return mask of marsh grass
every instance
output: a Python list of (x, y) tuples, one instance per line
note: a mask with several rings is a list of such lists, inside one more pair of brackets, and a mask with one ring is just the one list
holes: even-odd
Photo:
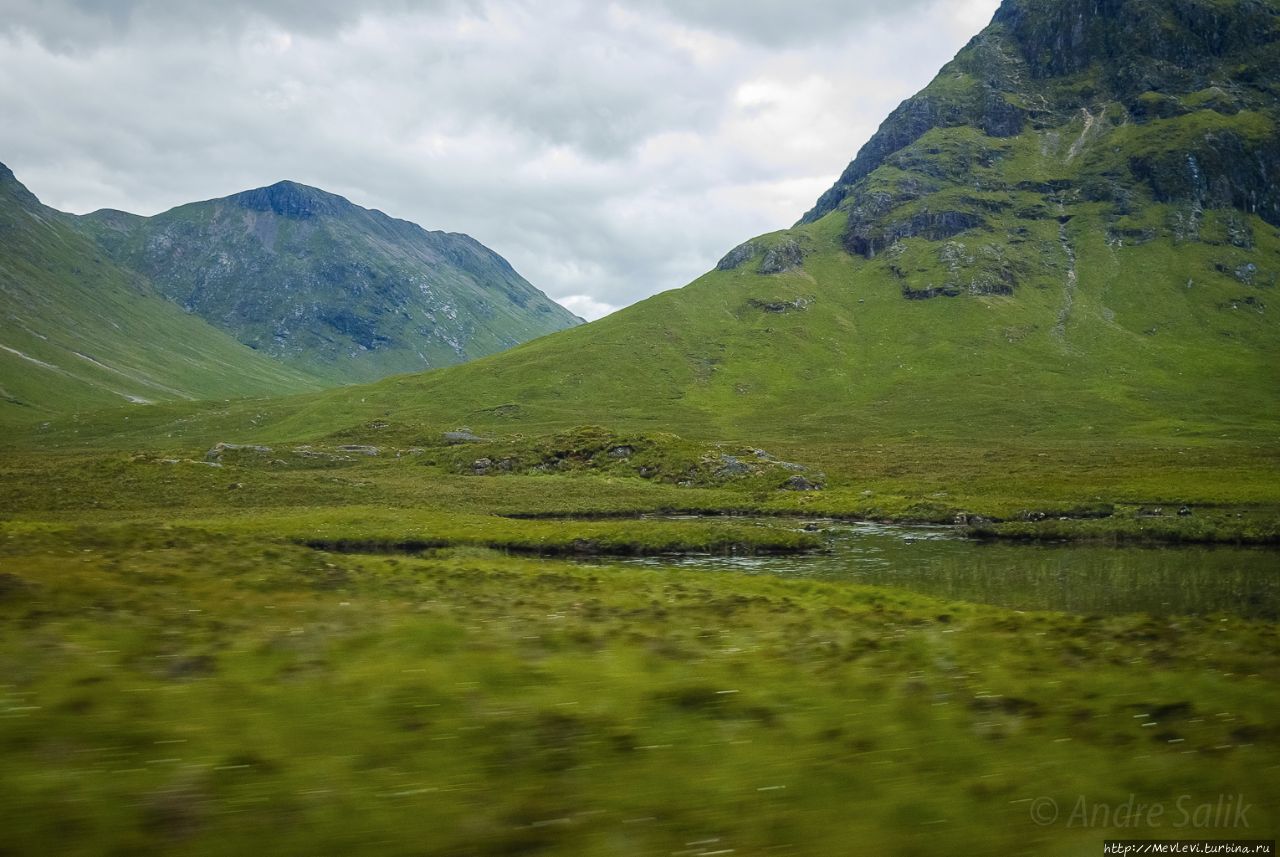
[(1115, 830), (1036, 826), (1026, 799), (1165, 802), (1241, 793), (1255, 806), (1253, 824), (1273, 830), (1280, 748), (1275, 625), (1215, 618), (1080, 617), (1019, 613), (848, 585), (676, 571), (604, 571), (462, 547), (415, 558), (331, 554), (242, 534), (211, 536), (195, 530), (10, 524), (0, 542), (0, 621), (2, 826), (13, 853), (101, 853), (641, 854), (696, 850), (827, 855), (846, 852), (951, 853), (955, 842), (989, 853), (1010, 847), (1064, 855), (1097, 845)]
[[(0, 794), (5, 847), (17, 854), (275, 854), (606, 855), (730, 851), (741, 854), (952, 853), (957, 842), (973, 852), (1079, 853), (1129, 829), (1036, 824), (1027, 808), (1035, 798), (1116, 806), (1132, 797), (1173, 807), (1186, 794), (1197, 805), (1238, 793), (1255, 806), (1250, 833), (1276, 825), (1280, 665), (1275, 624), (1226, 617), (1073, 616), (1012, 611), (848, 584), (679, 570), (586, 567), (510, 554), (808, 550), (822, 542), (799, 527), (807, 517), (826, 515), (945, 521), (962, 512), (1044, 527), (1063, 515), (1111, 515), (1079, 526), (1105, 526), (1150, 505), (1191, 504), (1197, 522), (1249, 511), (1260, 528), (1274, 518), (1274, 454), (1238, 444), (1105, 448), (1086, 443), (976, 449), (939, 444), (772, 445), (770, 454), (823, 470), (826, 490), (795, 493), (760, 484), (685, 486), (585, 465), (556, 473), (459, 474), (434, 429), (406, 426), (356, 430), (308, 444), (332, 458), (295, 455), (291, 444), (207, 462), (213, 442), (10, 450), (0, 465)], [(718, 514), (691, 522), (639, 516), (681, 512)], [(338, 455), (340, 446), (376, 444), (379, 455)], [(733, 519), (746, 513), (774, 516), (771, 527)], [(317, 546), (411, 554), (338, 553)]]

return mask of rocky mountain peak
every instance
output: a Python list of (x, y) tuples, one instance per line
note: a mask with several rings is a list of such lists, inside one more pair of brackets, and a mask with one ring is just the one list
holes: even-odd
[(247, 210), (262, 212), (270, 212), (282, 217), (303, 220), (322, 215), (340, 214), (353, 208), (353, 204), (344, 198), (309, 186), (285, 180), (269, 186), (243, 192), (232, 196), (228, 201)]
[(988, 212), (929, 204), (933, 194), (962, 182), (985, 192), (1007, 193), (1031, 183), (1051, 183), (1061, 201), (1115, 202), (1118, 217), (1147, 202), (1186, 204), (1196, 209), (1234, 208), (1280, 226), (1280, 138), (1275, 131), (1280, 120), (1280, 0), (1005, 0), (989, 26), (969, 43), (927, 88), (898, 107), (801, 223), (813, 222), (838, 209), (851, 211), (850, 250), (868, 256), (902, 238), (922, 234), (939, 240), (986, 222)]

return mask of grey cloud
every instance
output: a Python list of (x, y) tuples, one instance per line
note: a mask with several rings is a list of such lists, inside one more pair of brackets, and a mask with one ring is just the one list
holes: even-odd
[[(433, 229), (467, 232), (505, 256), (534, 283), (553, 296), (580, 296), (618, 307), (694, 279), (742, 239), (792, 223), (830, 182), (891, 107), (926, 80), (971, 33), (953, 33), (921, 14), (896, 17), (895, 34), (913, 47), (907, 61), (882, 32), (872, 38), (857, 30), (805, 49), (748, 42), (767, 27), (750, 7), (726, 25), (729, 4), (681, 4), (685, 21), (717, 36), (672, 34), (672, 16), (650, 3), (605, 4), (583, 0), (414, 3), (411, 14), (391, 0), (207, 4), (150, 0), (111, 4), (55, 0), (40, 5), (0, 0), (0, 16), (18, 10), (0, 34), (0, 157), (47, 203), (77, 212), (110, 206), (149, 214), (186, 201), (221, 196), (287, 178), (315, 185)], [(45, 28), (41, 39), (5, 39), (2, 33)], [(930, 15), (961, 0), (928, 0)], [(796, 31), (817, 29), (820, 18), (804, 18)], [(822, 16), (834, 14), (835, 5), (815, 0)], [(863, 22), (882, 12), (843, 13)], [(963, 0), (992, 9), (996, 0)], [(927, 0), (901, 0), (914, 10)]]
[(326, 35), (369, 15), (417, 12), (474, 5), (463, 0), (289, 0), (109, 0), (0, 0), (0, 32), (29, 33), (55, 51), (70, 52), (99, 46), (139, 28), (174, 31), (234, 33), (255, 21), (265, 21), (302, 33)]
[(809, 0), (801, 3), (782, 3), (775, 0), (655, 0), (672, 17), (695, 26), (744, 38), (763, 46), (791, 46), (846, 37), (850, 30), (882, 20), (921, 12), (933, 4), (932, 0)]
[[(695, 69), (688, 56), (652, 35), (621, 29), (589, 4), (563, 3), (557, 9), (521, 7), (514, 22), (522, 35), (499, 46), (485, 45), (450, 49), (429, 35), (395, 72), (405, 78), (431, 80), (433, 105), (458, 113), (489, 116), (497, 125), (516, 127), (553, 145), (569, 145), (594, 157), (611, 158), (623, 155), (657, 131), (704, 129), (715, 122), (733, 78), (716, 69)], [(591, 33), (590, 39), (562, 38), (567, 33)], [(423, 115), (424, 124), (439, 116), (440, 108)]]

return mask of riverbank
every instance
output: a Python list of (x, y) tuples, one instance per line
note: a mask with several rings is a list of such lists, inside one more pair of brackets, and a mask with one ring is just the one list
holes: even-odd
[[(446, 444), (435, 454), (420, 448), (343, 444), (294, 450), (263, 447), (155, 452), (33, 452), (0, 457), (0, 517), (70, 523), (83, 519), (206, 525), (223, 518), (234, 531), (275, 532), (327, 545), (472, 545), (540, 553), (776, 552), (814, 549), (813, 541), (785, 532), (817, 518), (967, 526), (970, 534), (981, 538), (1131, 542), (1274, 544), (1280, 540), (1280, 505), (1271, 476), (1280, 477), (1269, 456), (1249, 464), (1220, 448), (1175, 450), (1168, 456), (1145, 447), (1100, 468), (1095, 449), (1063, 449), (1055, 460), (1027, 449), (1008, 449), (998, 454), (902, 447), (874, 457), (865, 450), (784, 449), (785, 456), (821, 462), (805, 470), (822, 490), (761, 487), (761, 480), (790, 473), (783, 458), (769, 453), (759, 473), (750, 470), (744, 454), (715, 453), (719, 484), (687, 484), (635, 475), (652, 464), (620, 463), (606, 447), (564, 470), (540, 471), (549, 455), (542, 445), (530, 473), (502, 470), (502, 458), (489, 443), (484, 472), (456, 472), (472, 453)], [(665, 515), (704, 515), (703, 532), (642, 519)], [(740, 515), (776, 519), (775, 532), (737, 526)], [(698, 455), (677, 444), (684, 465)], [(609, 463), (596, 470), (593, 461), (603, 456)], [(741, 480), (731, 475), (741, 467), (749, 468)]]
[(1196, 509), (1181, 507), (1175, 510), (1132, 508), (1101, 518), (1046, 517), (1042, 519), (1001, 522), (984, 522), (966, 527), (966, 533), (975, 538), (1026, 541), (1063, 541), (1114, 544), (1228, 544), (1280, 547), (1280, 522), (1273, 511), (1252, 509)]

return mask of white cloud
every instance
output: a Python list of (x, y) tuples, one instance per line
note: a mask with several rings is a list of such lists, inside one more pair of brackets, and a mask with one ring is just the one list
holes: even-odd
[(589, 321), (593, 321), (617, 311), (620, 307), (601, 302), (588, 295), (577, 294), (552, 298), (576, 315)]
[(743, 239), (792, 224), (834, 179), (893, 107), (920, 88), (992, 16), (997, 0), (815, 0), (800, 7), (743, 0), (541, 0), (262, 0), (115, 0), (0, 0), (0, 158), (46, 203), (75, 212), (108, 206), (147, 213), (288, 178), (315, 185), (433, 229), (467, 232), (505, 256), (536, 285), (588, 318), (688, 282)]

